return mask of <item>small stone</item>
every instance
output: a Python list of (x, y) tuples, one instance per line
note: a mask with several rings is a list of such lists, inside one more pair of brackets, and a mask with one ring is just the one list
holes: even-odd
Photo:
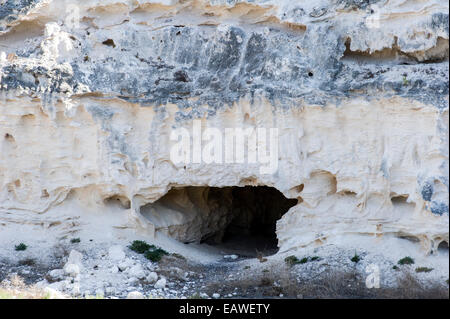
[(133, 266), (133, 262), (132, 259), (128, 258), (126, 258), (118, 264), (118, 267), (120, 271), (126, 271), (129, 267)]
[(105, 293), (109, 295), (114, 294), (115, 294), (116, 290), (114, 287), (109, 287), (105, 288)]
[(126, 298), (127, 299), (144, 299), (144, 295), (141, 293), (137, 291), (131, 291), (133, 292), (129, 292)]
[(74, 284), (72, 290), (72, 295), (75, 296), (79, 296), (81, 292), (80, 289), (80, 285), (78, 284)]
[(213, 293), (212, 297), (216, 299), (220, 298), (220, 294), (216, 293)]
[(151, 283), (155, 283), (158, 279), (158, 276), (156, 272), (150, 272), (147, 277), (147, 282), (153, 284)]
[(64, 279), (65, 273), (64, 269), (53, 269), (55, 270), (51, 270), (48, 274), (51, 279), (55, 281), (58, 281)]
[(108, 270), (113, 274), (115, 274), (119, 272), (119, 268), (117, 266), (113, 266)]
[(67, 264), (64, 266), (64, 270), (66, 274), (72, 277), (77, 277), (80, 273), (80, 269), (79, 265), (75, 264)]
[(46, 287), (47, 288), (48, 288), (58, 291), (63, 291), (65, 289), (66, 283), (63, 281), (58, 281), (60, 282), (56, 282), (51, 284)]
[(75, 250), (71, 250), (66, 264), (75, 264), (79, 266), (80, 269), (82, 266), (82, 261), (83, 255), (79, 252)]
[(48, 283), (47, 280), (44, 279), (40, 281), (35, 284), (36, 288), (38, 288), (42, 289), (46, 287), (47, 285), (48, 287)]
[(126, 256), (121, 245), (116, 245), (109, 248), (108, 253), (109, 258), (114, 261), (119, 261), (123, 260)]
[(46, 287), (44, 290), (48, 299), (65, 299), (65, 296), (63, 294), (56, 290), (50, 287)]
[(97, 289), (95, 292), (96, 296), (99, 297), (103, 298), (105, 294), (105, 293), (103, 289)]
[(140, 264), (136, 264), (127, 270), (127, 272), (130, 276), (135, 277), (139, 279), (143, 279), (146, 276), (143, 268)]
[(165, 288), (166, 284), (166, 279), (164, 278), (159, 279), (155, 284), (154, 287), (157, 289), (161, 289)]

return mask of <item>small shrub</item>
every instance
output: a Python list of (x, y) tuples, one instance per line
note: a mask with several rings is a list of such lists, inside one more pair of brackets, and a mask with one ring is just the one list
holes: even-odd
[(318, 256), (314, 256), (310, 258), (311, 261), (315, 261), (320, 260), (320, 257)]
[(243, 267), (245, 268), (244, 269), (246, 270), (251, 268), (251, 267), (247, 265)]
[(392, 267), (392, 269), (397, 270), (399, 269), (399, 267), (395, 265)]
[(169, 253), (166, 251), (160, 248), (154, 248), (156, 249), (148, 250), (144, 253), (144, 255), (145, 257), (153, 262), (157, 262), (161, 260), (164, 255), (168, 255)]
[(300, 260), (295, 256), (292, 255), (285, 258), (285, 261), (288, 265), (303, 264), (307, 263), (309, 261), (317, 260), (320, 258), (318, 257), (317, 256), (312, 258), (308, 257), (304, 257)]
[(300, 264), (304, 264), (308, 262), (308, 257), (306, 257), (302, 258), (299, 262)]
[(406, 76), (403, 76), (403, 85), (406, 86), (409, 84), (409, 79), (408, 81)]
[(73, 244), (78, 243), (80, 243), (81, 239), (79, 238), (74, 238), (69, 241)]
[(25, 243), (20, 243), (20, 244), (15, 246), (15, 250), (18, 251), (23, 251), (27, 249), (27, 245), (23, 244)]
[(357, 263), (361, 260), (360, 256), (355, 253), (353, 257), (351, 259), (352, 262)]
[(291, 256), (286, 257), (284, 260), (287, 264), (291, 266), (299, 263), (300, 262), (296, 256), (291, 255)]
[(432, 268), (422, 267), (418, 267), (414, 270), (418, 273), (424, 272), (427, 273), (432, 271), (434, 269)]
[(154, 245), (151, 245), (147, 243), (144, 241), (138, 240), (134, 240), (128, 248), (140, 254), (143, 254), (147, 252), (148, 250), (156, 248)]
[(399, 260), (398, 263), (400, 265), (410, 265), (415, 263), (413, 258), (412, 260), (411, 256), (410, 258), (409, 256), (405, 257)]

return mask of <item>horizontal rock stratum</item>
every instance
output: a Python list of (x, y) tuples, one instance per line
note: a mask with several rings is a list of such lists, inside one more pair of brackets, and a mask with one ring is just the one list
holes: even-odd
[[(448, 43), (448, 5), (446, 1), (392, 0), (325, 0), (303, 1), (273, 0), (184, 0), (112, 0), (106, 1), (6, 0), (0, 4), (0, 239), (30, 229), (46, 235), (49, 241), (87, 230), (114, 239), (127, 231), (151, 236), (164, 233), (181, 240), (198, 241), (204, 235), (220, 231), (229, 220), (226, 213), (227, 197), (212, 200), (210, 189), (237, 186), (271, 186), (288, 198), (299, 200), (277, 222), (276, 233), (280, 250), (326, 244), (351, 246), (360, 238), (373, 245), (409, 239), (417, 242), (425, 253), (436, 253), (438, 245), (449, 240), (449, 196)], [(272, 174), (262, 174), (259, 165), (245, 161), (229, 163), (173, 163), (170, 156), (173, 130), (184, 127), (191, 133), (194, 120), (199, 120), (203, 128), (278, 128), (277, 171)], [(169, 209), (151, 205), (172, 190), (191, 186), (199, 188), (192, 192), (180, 190)], [(147, 218), (146, 214), (159, 214), (158, 218)]]

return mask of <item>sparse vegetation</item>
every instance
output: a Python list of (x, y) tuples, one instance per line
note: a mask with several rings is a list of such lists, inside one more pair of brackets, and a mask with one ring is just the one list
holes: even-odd
[(23, 243), (21, 243), (17, 245), (16, 244), (15, 249), (17, 251), (25, 251), (27, 249), (27, 245)]
[(355, 252), (354, 256), (351, 258), (351, 261), (355, 263), (358, 263), (361, 259), (361, 257)]
[(409, 80), (407, 80), (407, 78), (404, 74), (403, 79), (403, 85), (406, 86), (409, 84)]
[(415, 263), (413, 258), (412, 258), (408, 256), (407, 256), (403, 258), (398, 261), (398, 264), (401, 265), (410, 265)]
[(286, 263), (291, 266), (297, 264), (304, 264), (311, 261), (316, 261), (320, 259), (321, 258), (317, 256), (309, 257), (304, 257), (300, 259), (299, 259), (295, 256), (292, 255), (287, 257), (286, 256), (285, 261)]
[(185, 257), (181, 255), (176, 253), (170, 254), (168, 252), (161, 248), (151, 244), (149, 244), (144, 241), (138, 240), (134, 240), (128, 248), (140, 254), (144, 254), (145, 258), (146, 258), (154, 262), (157, 262), (161, 260), (163, 256), (168, 255), (170, 255), (176, 258), (180, 259), (185, 260)]
[(199, 295), (201, 294), (196, 293), (188, 297), (188, 299), (205, 299), (201, 296)]
[(0, 299), (50, 299), (50, 294), (41, 289), (36, 288), (34, 285), (26, 285), (23, 279), (17, 275), (13, 275), (8, 281), (0, 282)]
[(434, 268), (422, 267), (418, 267), (414, 270), (418, 273), (422, 273), (423, 272), (427, 273), (432, 271), (433, 269)]
[(261, 273), (259, 276), (250, 276), (243, 279), (241, 278), (218, 283), (209, 284), (205, 289), (207, 293), (222, 290), (225, 295), (227, 291), (237, 291), (240, 296), (254, 296), (273, 297), (282, 294), (288, 298), (316, 298), (323, 299), (344, 298), (405, 299), (448, 299), (448, 285), (435, 283), (425, 286), (410, 273), (405, 273), (399, 276), (396, 287), (381, 287), (377, 289), (369, 289), (366, 287), (364, 274), (359, 274), (356, 270), (352, 271), (331, 271), (322, 273), (319, 277), (303, 279), (297, 279), (293, 273), (280, 268), (272, 268), (270, 271)]
[(308, 257), (305, 257), (299, 260), (300, 265), (301, 264), (304, 264), (308, 262)]
[(395, 270), (399, 270), (399, 267), (396, 265), (395, 265), (391, 268)]
[(69, 241), (73, 244), (78, 243), (80, 243), (81, 239), (79, 238), (74, 238)]
[(152, 245), (149, 244), (144, 241), (138, 240), (134, 240), (128, 248), (136, 252), (136, 253), (143, 254), (147, 252), (148, 250), (156, 248), (156, 246)]
[(292, 255), (287, 257), (284, 260), (286, 263), (287, 264), (291, 266), (296, 264), (300, 263), (299, 259), (295, 256)]
[(146, 251), (144, 254), (145, 257), (153, 262), (157, 262), (161, 260), (164, 255), (169, 255), (169, 253), (161, 248), (156, 248)]

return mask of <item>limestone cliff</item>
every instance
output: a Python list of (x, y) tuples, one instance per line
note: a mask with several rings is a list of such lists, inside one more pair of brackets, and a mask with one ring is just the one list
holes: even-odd
[[(418, 239), (427, 253), (434, 252), (440, 243), (449, 239), (448, 123), (448, 3), (436, 0), (315, 0), (311, 1), (265, 0), (110, 0), (106, 1), (0, 0), (0, 233), (22, 224), (44, 227), (61, 236), (83, 228), (83, 212), (102, 212), (106, 220), (109, 211), (119, 211), (123, 218), (113, 226), (151, 234), (176, 224), (179, 237), (187, 218), (166, 218), (160, 226), (141, 214), (141, 208), (158, 200), (173, 188), (192, 186), (221, 187), (255, 185), (271, 186), (298, 202), (277, 223), (277, 235), (281, 249), (343, 242), (348, 234), (374, 238), (374, 242), (389, 238)], [(275, 174), (261, 174), (258, 165), (246, 163), (176, 165), (170, 160), (171, 130), (181, 127), (191, 130), (193, 119), (200, 119), (204, 127), (276, 127), (279, 131), (278, 169)], [(208, 231), (219, 229), (213, 209), (205, 209), (205, 218), (189, 220), (208, 224)], [(69, 202), (76, 206), (62, 211), (57, 208)]]

